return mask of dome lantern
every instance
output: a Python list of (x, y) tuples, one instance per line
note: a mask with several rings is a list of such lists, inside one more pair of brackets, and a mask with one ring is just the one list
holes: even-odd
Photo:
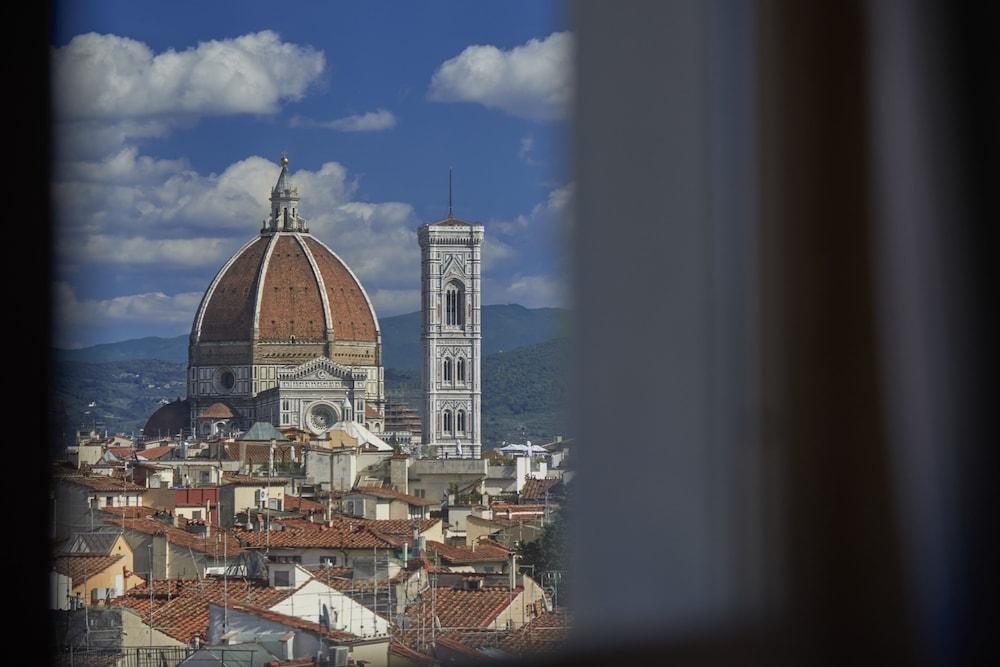
[(279, 176), (270, 196), (271, 208), (271, 214), (267, 225), (261, 233), (286, 232), (309, 232), (305, 226), (305, 220), (298, 213), (299, 196), (298, 191), (289, 179), (287, 167), (289, 162), (287, 155), (283, 153), (280, 161), (281, 169)]

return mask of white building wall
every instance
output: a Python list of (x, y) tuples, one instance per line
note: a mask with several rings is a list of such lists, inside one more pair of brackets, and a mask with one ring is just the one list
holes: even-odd
[(346, 631), (361, 637), (383, 636), (388, 634), (388, 621), (341, 592), (328, 586), (320, 581), (313, 579), (287, 599), (271, 607), (272, 611), (321, 624), (324, 604), (330, 616), (332, 629)]

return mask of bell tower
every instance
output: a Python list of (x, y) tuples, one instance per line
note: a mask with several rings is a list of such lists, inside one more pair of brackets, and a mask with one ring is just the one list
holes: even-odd
[(418, 238), (421, 250), (422, 328), (423, 437), (424, 446), (435, 445), (439, 455), (451, 458), (480, 458), (481, 452), (481, 322), (480, 318), (481, 300), (481, 247), (484, 236), (483, 224), (466, 222), (453, 217), (449, 193), (449, 210), (447, 219), (419, 227)]

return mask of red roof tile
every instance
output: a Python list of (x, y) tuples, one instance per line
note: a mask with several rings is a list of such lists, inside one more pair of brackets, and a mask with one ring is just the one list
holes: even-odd
[(208, 539), (182, 529), (151, 518), (130, 518), (126, 519), (108, 519), (107, 523), (116, 525), (148, 535), (164, 535), (170, 543), (182, 545), (200, 553), (222, 556), (224, 552), (230, 557), (238, 556), (242, 550), (235, 534), (231, 533), (228, 540), (224, 540), (220, 530), (213, 528), (211, 535)]
[(284, 494), (284, 511), (297, 511), (305, 513), (314, 513), (321, 512), (325, 509), (324, 505), (314, 500), (303, 498), (289, 494)]
[(391, 488), (366, 486), (360, 486), (354, 488), (351, 492), (385, 499), (406, 501), (409, 505), (426, 506), (438, 505), (435, 501), (406, 494)]
[(101, 492), (110, 491), (116, 491), (120, 492), (131, 491), (145, 491), (146, 488), (127, 481), (106, 475), (96, 475), (74, 475), (63, 476), (59, 478), (62, 482), (86, 487), (92, 490)]
[(498, 647), (505, 652), (520, 656), (551, 652), (560, 649), (564, 646), (572, 624), (571, 616), (564, 608), (549, 612), (547, 611), (523, 626), (511, 632), (499, 642)]
[[(236, 603), (229, 603), (229, 609), (240, 612), (246, 613), (290, 627), (327, 637), (342, 642), (354, 640), (358, 637), (351, 633), (340, 631), (329, 630), (324, 626), (310, 621), (268, 610), (258, 606)], [(211, 603), (217, 606), (222, 606), (221, 600), (219, 603)]]
[(288, 482), (287, 478), (244, 475), (228, 472), (223, 474), (222, 484), (226, 485), (230, 484), (244, 486), (285, 486)]
[(256, 607), (272, 607), (291, 595), (297, 589), (269, 587), (267, 581), (259, 579), (229, 580), (227, 585), (221, 578), (207, 578), (202, 580), (192, 579), (182, 580), (154, 581), (152, 602), (148, 584), (142, 584), (131, 589), (122, 596), (114, 600), (113, 604), (127, 607), (135, 611), (147, 626), (152, 618), (152, 627), (178, 640), (188, 644), (195, 634), (206, 640), (209, 615), (209, 604), (223, 604), (226, 594), (230, 604), (250, 604)]
[(460, 564), (482, 562), (505, 561), (511, 552), (500, 544), (492, 540), (485, 539), (479, 541), (474, 550), (464, 546), (453, 546), (434, 541), (427, 541), (428, 550), (437, 553), (445, 561), (452, 564)]
[(217, 402), (210, 405), (204, 409), (198, 414), (197, 418), (222, 419), (226, 419), (234, 417), (233, 411), (226, 405), (220, 402)]
[(475, 627), (487, 628), (513, 602), (524, 589), (518, 586), (512, 591), (506, 587), (488, 586), (478, 590), (466, 590), (459, 588), (437, 587), (432, 596), (430, 591), (425, 591), (422, 595), (422, 600), (410, 605), (406, 610), (411, 620), (411, 628), (423, 626), (429, 628), (432, 620), (432, 598), (433, 596), (433, 615), (437, 616), (442, 630)]
[(245, 547), (251, 548), (255, 547), (316, 548), (345, 549), (398, 548), (398, 542), (389, 536), (381, 535), (365, 526), (362, 522), (358, 522), (351, 528), (338, 523), (331, 528), (322, 523), (310, 524), (306, 522), (296, 525), (284, 520), (276, 525), (285, 525), (285, 530), (255, 531), (237, 530), (235, 535)]
[(532, 500), (544, 500), (546, 496), (546, 492), (552, 493), (554, 487), (560, 484), (562, 480), (556, 479), (528, 479), (520, 493), (520, 498)]
[(167, 455), (175, 449), (175, 446), (171, 445), (167, 445), (167, 446), (153, 447), (136, 452), (137, 457), (146, 459), (147, 460), (156, 460), (162, 458)]
[(85, 579), (92, 577), (115, 565), (120, 560), (124, 559), (124, 555), (120, 554), (114, 555), (101, 555), (81, 554), (62, 556), (54, 560), (54, 567), (56, 571), (72, 578), (72, 585), (75, 587), (84, 583)]

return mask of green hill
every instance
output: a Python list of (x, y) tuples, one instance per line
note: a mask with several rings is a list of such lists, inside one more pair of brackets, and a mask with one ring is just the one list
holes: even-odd
[[(568, 310), (556, 308), (529, 309), (517, 304), (484, 306), (481, 311), (482, 323), (482, 352), (484, 356), (494, 353), (535, 344), (568, 334)], [(380, 319), (382, 332), (384, 364), (386, 368), (418, 369), (421, 362), (420, 342), (421, 328), (420, 312)]]
[[(486, 355), (482, 362), (483, 393), (482, 398), (483, 444), (487, 447), (497, 446), (501, 441), (521, 441), (528, 439), (538, 442), (550, 440), (554, 435), (567, 433), (564, 415), (567, 390), (568, 350), (567, 339), (559, 338), (540, 343)], [(406, 402), (414, 409), (419, 409), (421, 400), (420, 371), (386, 368), (385, 373), (387, 396)]]
[[(482, 351), (484, 355), (525, 346), (566, 335), (568, 310), (553, 308), (529, 309), (519, 305), (490, 305), (482, 308), (482, 326), (483, 332)], [(149, 337), (70, 350), (54, 349), (54, 360), (90, 363), (99, 363), (143, 359), (156, 359), (164, 361), (186, 363), (188, 347), (188, 334), (167, 338)], [(420, 364), (420, 312), (380, 319), (383, 343), (383, 366), (393, 368), (418, 369)]]
[[(81, 425), (97, 424), (99, 429), (111, 432), (138, 432), (152, 413), (161, 403), (185, 395), (185, 363), (156, 360), (129, 360), (92, 363), (73, 361), (56, 361), (53, 381), (54, 397), (50, 418), (65, 443)], [(495, 446), (502, 441), (530, 439), (540, 443), (566, 431), (563, 413), (566, 394), (567, 344), (564, 338), (487, 355), (483, 358), (483, 438), (485, 447)], [(386, 368), (385, 373), (387, 395), (405, 401), (419, 410), (421, 393), (419, 370)]]

